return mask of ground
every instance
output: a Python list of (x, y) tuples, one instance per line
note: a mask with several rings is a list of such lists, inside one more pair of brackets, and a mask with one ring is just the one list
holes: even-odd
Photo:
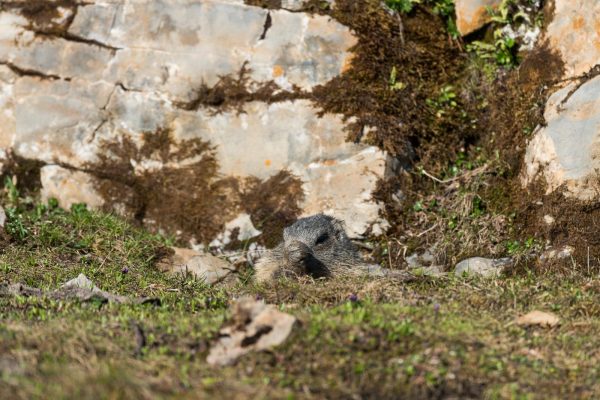
[[(494, 24), (463, 40), (453, 34), (449, 0), (411, 1), (412, 11), (395, 15), (383, 10), (379, 0), (338, 0), (334, 11), (315, 0), (306, 10), (327, 14), (351, 27), (359, 39), (352, 66), (346, 73), (309, 95), (323, 110), (357, 117), (347, 133), (350, 140), (358, 140), (369, 130), (366, 140), (386, 150), (406, 168), (396, 176), (381, 183), (376, 198), (384, 203), (391, 229), (382, 237), (368, 239), (371, 260), (389, 268), (406, 269), (404, 255), (429, 250), (447, 271), (467, 256), (515, 257), (516, 265), (497, 278), (486, 280), (449, 275), (436, 278), (417, 275), (411, 283), (363, 279), (282, 281), (267, 285), (254, 284), (250, 267), (224, 286), (211, 287), (189, 276), (168, 276), (158, 270), (157, 262), (178, 239), (142, 230), (134, 217), (130, 221), (78, 205), (67, 211), (39, 201), (39, 166), (20, 159), (10, 171), (0, 201), (9, 216), (4, 230), (0, 230), (0, 284), (19, 283), (51, 291), (82, 272), (102, 289), (122, 296), (158, 298), (161, 304), (130, 305), (0, 296), (0, 398), (499, 398), (600, 398), (599, 372), (600, 284), (596, 225), (598, 206), (565, 200), (559, 192), (545, 197), (543, 183), (524, 189), (519, 182), (525, 143), (542, 118), (547, 92), (562, 71), (560, 60), (541, 43), (536, 51), (522, 55), (509, 47), (466, 49), (501, 28)], [(230, 303), (245, 294), (264, 300), (297, 317), (300, 322), (284, 344), (268, 352), (247, 354), (234, 367), (212, 368), (204, 361), (223, 323), (230, 317)], [(287, 176), (277, 176), (266, 182), (249, 182), (254, 189), (241, 197), (250, 214), (262, 220), (274, 214), (262, 243), (271, 246), (278, 242), (282, 227), (296, 217), (298, 208), (281, 209), (281, 204), (293, 205), (300, 194), (295, 188), (280, 199), (263, 195), (284, 188)], [(144, 212), (174, 195), (147, 191), (158, 180), (181, 184), (179, 174), (134, 178), (117, 168), (129, 165), (128, 159), (144, 156), (142, 149), (132, 149), (113, 168), (137, 194), (136, 204)], [(533, 310), (553, 312), (561, 319), (559, 327), (521, 327), (514, 322), (517, 317)], [(170, 220), (206, 223), (207, 216), (218, 217), (209, 201), (192, 214), (180, 207), (165, 215)], [(574, 259), (548, 264), (536, 257), (547, 245), (574, 245)], [(249, 94), (231, 80), (219, 95), (228, 107)], [(278, 8), (280, 1), (248, 0), (253, 4)], [(167, 131), (153, 150), (170, 148)], [(547, 2), (539, 21), (551, 20), (551, 2)], [(554, 227), (542, 224), (546, 213), (557, 218)], [(178, 156), (165, 150), (164, 157)]]
[[(596, 333), (600, 325), (600, 279), (575, 272), (556, 274), (525, 273), (488, 280), (452, 277), (432, 278), (418, 276), (411, 284), (369, 279), (280, 281), (263, 287), (253, 283), (250, 272), (242, 273), (238, 280), (220, 288), (211, 288), (190, 277), (169, 277), (157, 271), (156, 262), (170, 241), (147, 233), (114, 216), (86, 210), (82, 205), (68, 212), (54, 207), (22, 203), (11, 209), (0, 259), (0, 282), (18, 282), (45, 289), (53, 289), (82, 272), (104, 290), (128, 296), (149, 296), (161, 299), (161, 305), (127, 305), (77, 302), (23, 297), (0, 297), (0, 398), (399, 398), (579, 398), (600, 396), (598, 361), (600, 342)], [(234, 366), (222, 368), (209, 367), (205, 359), (221, 325), (229, 318), (229, 303), (243, 294), (261, 298), (300, 320), (287, 342), (271, 351), (246, 355)], [(516, 326), (513, 319), (532, 310), (550, 311), (560, 316), (560, 326), (553, 328)]]

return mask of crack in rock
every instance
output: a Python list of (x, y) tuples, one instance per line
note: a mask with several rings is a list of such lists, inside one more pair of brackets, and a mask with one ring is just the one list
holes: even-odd
[(259, 39), (259, 41), (265, 40), (267, 33), (272, 26), (272, 19), (271, 14), (272, 13), (268, 12), (266, 17), (264, 25), (264, 29)]
[(12, 72), (21, 77), (25, 76), (36, 77), (41, 79), (52, 80), (60, 80), (71, 81), (71, 77), (62, 77), (58, 75), (52, 74), (48, 74), (38, 70), (24, 68), (16, 65), (8, 61), (0, 61), (0, 65), (4, 65), (9, 68)]
[(102, 48), (108, 50), (110, 50), (113, 54), (122, 49), (122, 48), (111, 46), (96, 40), (92, 39), (87, 39), (67, 32), (61, 33), (52, 33), (41, 31), (33, 31), (37, 37), (50, 38), (52, 39), (57, 38), (61, 38), (67, 41), (81, 43)]

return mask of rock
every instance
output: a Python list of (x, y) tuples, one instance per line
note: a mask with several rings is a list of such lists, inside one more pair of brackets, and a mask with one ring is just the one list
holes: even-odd
[(546, 29), (546, 37), (552, 50), (557, 51), (565, 64), (564, 79), (584, 74), (597, 64), (600, 59), (600, 30), (598, 24), (600, 17), (600, 3), (595, 0), (554, 0), (553, 17)]
[(91, 301), (142, 304), (160, 304), (160, 300), (153, 298), (130, 298), (125, 296), (115, 295), (100, 289), (90, 280), (83, 274), (79, 274), (78, 276), (62, 285), (59, 289), (52, 291), (45, 291), (18, 283), (14, 284), (0, 284), (0, 296), (48, 297), (53, 299), (62, 300), (76, 300), (84, 302)]
[(93, 208), (101, 208), (104, 204), (104, 200), (97, 191), (94, 179), (91, 175), (83, 172), (70, 170), (54, 165), (48, 165), (41, 168), (40, 172), (42, 187), (42, 199), (45, 203), (51, 198), (56, 198), (63, 207), (69, 209), (73, 204), (84, 203)]
[(477, 30), (490, 21), (490, 16), (488, 11), (488, 7), (498, 7), (502, 2), (502, 0), (456, 0), (455, 4), (456, 18), (456, 22), (459, 33), (464, 36)]
[(210, 245), (212, 247), (222, 247), (231, 243), (233, 233), (236, 232), (237, 236), (234, 238), (240, 241), (245, 241), (258, 236), (262, 233), (255, 228), (251, 220), (251, 216), (245, 213), (241, 213), (239, 216), (225, 225), (225, 231), (216, 238)]
[(6, 211), (5, 213), (4, 207), (0, 206), (0, 228), (4, 228), (7, 218)]
[(141, 304), (150, 303), (159, 303), (159, 299), (144, 298), (136, 299), (132, 299), (126, 296), (117, 295), (104, 291), (99, 288), (83, 274), (79, 274), (77, 277), (65, 283), (57, 290), (49, 293), (50, 297), (58, 299), (76, 299), (80, 301), (94, 301), (122, 303), (137, 303)]
[(493, 259), (478, 257), (474, 257), (462, 261), (457, 264), (455, 268), (455, 276), (462, 276), (465, 274), (484, 277), (484, 278), (493, 277), (500, 275), (506, 267), (510, 266), (513, 262), (511, 258)]
[[(339, 74), (348, 62), (350, 56), (347, 50), (357, 42), (348, 28), (324, 16), (293, 13), (282, 10), (267, 10), (238, 3), (205, 0), (188, 2), (162, 1), (150, 3), (131, 3), (124, 7), (119, 4), (91, 4), (80, 8), (68, 32), (125, 51), (119, 51), (106, 72), (105, 79), (115, 83), (119, 77), (125, 77), (124, 85), (136, 90), (166, 90), (173, 99), (185, 100), (190, 98), (190, 92), (203, 82), (210, 86), (215, 84), (220, 76), (237, 73), (246, 62), (252, 79), (260, 82), (273, 80), (285, 89), (295, 85), (307, 89), (326, 82)], [(202, 67), (198, 68), (197, 54), (203, 54)], [(265, 30), (266, 15), (270, 15), (271, 26)]]
[(585, 200), (595, 198), (598, 188), (597, 172), (600, 167), (600, 148), (598, 144), (600, 140), (600, 107), (600, 77), (596, 77), (577, 87), (577, 83), (572, 83), (553, 94), (548, 100), (544, 114), (546, 125), (538, 128), (528, 145), (525, 157), (524, 184), (529, 184), (539, 177), (545, 178), (547, 185), (547, 191), (551, 192), (564, 185), (567, 194)]
[(548, 249), (542, 253), (539, 260), (545, 262), (550, 261), (555, 261), (559, 260), (570, 259), (574, 252), (575, 248), (567, 245), (559, 249), (553, 248)]
[[(389, 224), (379, 216), (381, 205), (371, 199), (377, 182), (393, 169), (389, 155), (363, 143), (346, 143), (346, 124), (341, 115), (319, 115), (319, 110), (310, 100), (270, 101), (274, 93), (297, 89), (307, 92), (330, 81), (349, 67), (353, 55), (348, 51), (358, 40), (347, 27), (326, 16), (248, 6), (241, 1), (199, 0), (163, 0), (152, 2), (86, 2), (56, 10), (53, 21), (30, 21), (17, 5), (0, 13), (0, 126), (0, 164), (7, 153), (48, 164), (42, 171), (44, 197), (57, 197), (62, 207), (84, 201), (91, 207), (114, 208), (127, 215), (132, 192), (104, 178), (106, 166), (98, 163), (115, 156), (103, 146), (107, 143), (119, 145), (127, 138), (141, 148), (145, 138), (159, 132), (169, 132), (176, 141), (199, 139), (214, 148), (218, 170), (214, 180), (228, 178), (242, 182), (250, 176), (265, 180), (284, 170), (290, 170), (302, 180), (305, 193), (302, 214), (307, 215), (324, 210), (348, 222), (351, 236), (360, 237), (370, 229), (373, 234), (382, 234)], [(251, 92), (268, 83), (274, 92), (240, 104), (224, 104), (220, 96), (224, 76), (247, 81), (246, 90)], [(167, 165), (150, 160), (129, 160), (138, 174), (160, 170)], [(126, 200), (105, 197), (107, 192), (124, 192)], [(185, 168), (185, 160), (171, 160), (168, 167)], [(288, 1), (284, 6), (297, 9), (301, 3)], [(216, 99), (205, 99), (206, 90), (214, 92)], [(223, 214), (236, 215), (240, 210), (231, 208)], [(49, 33), (39, 36), (31, 28)], [(199, 194), (192, 191), (186, 194), (193, 198)]]
[(553, 225), (555, 221), (555, 218), (550, 215), (544, 215), (543, 219), (546, 225)]
[(532, 326), (537, 326), (546, 327), (550, 328), (558, 325), (560, 322), (559, 318), (555, 314), (539, 311), (533, 311), (520, 317), (515, 320), (515, 322), (517, 325), (525, 327)]
[(296, 318), (288, 314), (278, 311), (273, 305), (267, 305), (261, 301), (256, 301), (249, 297), (240, 299), (234, 306), (231, 324), (221, 329), (219, 333), (219, 339), (210, 350), (206, 361), (211, 365), (216, 366), (232, 365), (239, 357), (252, 351), (260, 351), (269, 349), (283, 343), (291, 333), (296, 323)]
[(198, 278), (204, 280), (206, 284), (212, 285), (222, 281), (233, 272), (235, 272), (235, 268), (226, 261), (212, 255), (194, 250), (173, 247), (174, 254), (165, 258), (159, 262), (159, 267), (162, 271), (174, 274), (192, 274)]
[(391, 162), (385, 153), (373, 147), (367, 147), (362, 152), (341, 160), (332, 159), (309, 164), (308, 168), (302, 171), (292, 166), (291, 171), (298, 174), (305, 183), (304, 187), (306, 195), (305, 200), (302, 204), (303, 216), (307, 216), (321, 212), (331, 215), (345, 222), (347, 235), (352, 238), (361, 238), (368, 228), (378, 224), (380, 228), (379, 235), (389, 224), (379, 216), (383, 204), (372, 201), (372, 197), (379, 179), (392, 173), (390, 169)]
[(409, 268), (414, 268), (427, 267), (432, 265), (435, 261), (435, 256), (430, 249), (426, 249), (422, 254), (417, 253), (413, 253), (413, 254), (405, 258), (406, 263), (407, 263)]

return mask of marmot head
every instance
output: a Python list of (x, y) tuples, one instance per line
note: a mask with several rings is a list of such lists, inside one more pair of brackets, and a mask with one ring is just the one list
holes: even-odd
[(343, 222), (322, 213), (312, 216), (300, 219), (292, 225), (284, 229), (283, 236), (283, 255), (288, 269), (299, 274), (306, 274), (316, 277), (330, 276), (332, 267), (351, 265), (356, 262), (359, 258), (356, 248), (346, 235)]

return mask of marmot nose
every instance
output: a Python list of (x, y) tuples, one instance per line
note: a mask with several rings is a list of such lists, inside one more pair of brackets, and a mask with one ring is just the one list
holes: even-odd
[(294, 240), (286, 244), (284, 253), (286, 258), (290, 264), (294, 265), (303, 264), (308, 257), (312, 256), (312, 252), (310, 248), (304, 243), (300, 241)]

